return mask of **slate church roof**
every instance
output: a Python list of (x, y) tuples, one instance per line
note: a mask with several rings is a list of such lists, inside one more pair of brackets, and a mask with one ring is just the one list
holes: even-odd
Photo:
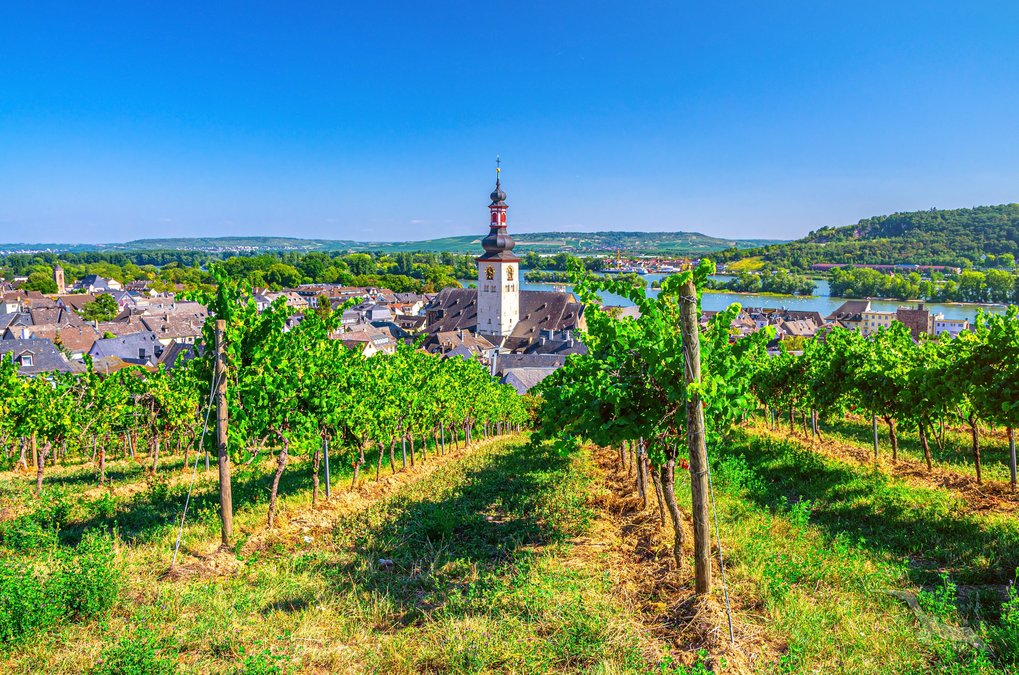
[[(564, 292), (523, 290), (519, 292), (519, 320), (511, 335), (505, 339), (503, 346), (512, 351), (524, 351), (531, 347), (539, 346), (543, 338), (555, 337), (556, 332), (561, 339), (563, 333), (583, 328), (583, 305), (570, 293)], [(438, 334), (464, 330), (477, 331), (477, 289), (448, 288), (443, 290), (427, 308), (429, 338), (426, 342), (426, 347), (434, 345)], [(497, 337), (488, 339), (497, 342)], [(562, 339), (557, 342), (566, 342)]]

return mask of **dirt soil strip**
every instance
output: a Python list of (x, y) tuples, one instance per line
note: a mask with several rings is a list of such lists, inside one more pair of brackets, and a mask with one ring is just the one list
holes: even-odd
[[(455, 449), (449, 443), (445, 455), (430, 454), (424, 463), (418, 457), (416, 467), (398, 468), (394, 475), (388, 467), (388, 454), (379, 482), (375, 480), (374, 465), (364, 467), (357, 487), (351, 491), (347, 477), (338, 479), (329, 500), (324, 499), (324, 485), (320, 486), (320, 498), (314, 509), (309, 506), (296, 510), (287, 510), (285, 501), (277, 505), (276, 527), (269, 531), (261, 520), (256, 527), (243, 528), (235, 534), (239, 540), (247, 537), (239, 551), (244, 558), (256, 551), (268, 549), (277, 544), (296, 546), (306, 537), (328, 536), (341, 518), (361, 510), (409, 485), (424, 479), (436, 471), (471, 454), (483, 451), (488, 445), (514, 437), (510, 434), (477, 441), (468, 448)], [(243, 564), (232, 551), (224, 550), (216, 543), (206, 541), (201, 544), (201, 551), (182, 547), (176, 567), (163, 576), (168, 580), (180, 580), (198, 576), (203, 577), (228, 576), (237, 573)]]
[[(707, 650), (712, 668), (716, 670), (724, 658), (726, 673), (758, 673), (765, 664), (774, 663), (785, 646), (768, 633), (764, 626), (745, 622), (742, 618), (753, 613), (753, 608), (744, 607), (739, 598), (731, 595), (734, 625), (735, 645), (731, 645), (720, 585), (713, 596), (699, 600), (694, 593), (692, 569), (688, 567), (678, 573), (673, 569), (671, 550), (671, 527), (661, 528), (653, 501), (643, 511), (631, 477), (619, 468), (618, 453), (608, 449), (594, 450), (595, 470), (605, 488), (591, 497), (591, 504), (599, 513), (591, 529), (590, 541), (577, 541), (577, 555), (583, 555), (586, 548), (598, 548), (598, 554), (608, 554), (613, 588), (622, 604), (637, 612), (654, 641), (668, 648), (677, 663), (692, 666), (698, 650)], [(685, 541), (686, 555), (692, 556), (692, 528), (687, 521)], [(717, 556), (714, 563), (717, 582)]]
[[(1019, 510), (1019, 493), (1013, 493), (1008, 482), (985, 479), (984, 484), (977, 484), (975, 477), (937, 466), (928, 471), (925, 462), (899, 458), (895, 463), (888, 457), (880, 457), (877, 464), (883, 472), (906, 481), (911, 484), (923, 487), (945, 489), (960, 497), (965, 502), (968, 511), (979, 513), (1011, 513)], [(827, 437), (823, 442), (806, 439), (797, 433), (793, 435), (756, 426), (746, 429), (752, 434), (794, 443), (805, 449), (836, 459), (846, 461), (859, 466), (871, 466), (875, 464), (871, 449)]]

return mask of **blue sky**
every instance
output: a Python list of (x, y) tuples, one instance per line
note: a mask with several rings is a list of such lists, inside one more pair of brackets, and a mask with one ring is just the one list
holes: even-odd
[(268, 234), (363, 240), (420, 239), (485, 231), (495, 155), (502, 155), (511, 230), (692, 230), (725, 237), (793, 238), (815, 228), (893, 211), (1019, 201), (1019, 3), (1013, 2), (637, 2), (380, 2), (228, 3), (152, 2), (52, 3), (8, 0), (0, 5), (0, 241), (115, 241), (152, 236)]

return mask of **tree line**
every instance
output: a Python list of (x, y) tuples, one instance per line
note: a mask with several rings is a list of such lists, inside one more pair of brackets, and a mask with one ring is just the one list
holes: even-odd
[[(52, 269), (59, 263), (64, 269), (67, 286), (87, 275), (94, 274), (121, 282), (148, 281), (155, 291), (213, 289), (216, 283), (211, 268), (216, 266), (233, 279), (251, 286), (276, 290), (314, 283), (384, 287), (396, 292), (436, 292), (447, 287), (461, 287), (461, 280), (476, 279), (477, 271), (474, 256), (469, 254), (418, 252), (284, 252), (251, 254), (226, 252), (216, 253), (193, 251), (140, 251), (136, 252), (111, 252), (12, 254), (0, 257), (0, 278), (28, 277), (20, 288), (47, 293), (57, 293)], [(529, 252), (521, 258), (524, 269), (564, 272), (572, 261), (579, 261), (592, 272), (604, 269), (604, 258), (580, 258), (564, 253), (548, 257)]]
[(790, 295), (813, 295), (816, 286), (813, 280), (805, 275), (793, 273), (785, 269), (770, 269), (757, 272), (741, 271), (733, 278), (726, 281), (708, 279), (707, 287), (715, 290), (719, 290), (748, 293), (770, 293)]
[(95, 274), (124, 283), (141, 280), (150, 282), (156, 291), (212, 289), (216, 282), (210, 269), (216, 265), (234, 279), (255, 287), (276, 289), (314, 283), (385, 287), (396, 292), (435, 292), (446, 287), (459, 287), (458, 279), (476, 277), (476, 267), (472, 256), (452, 253), (360, 253), (288, 252), (251, 255), (235, 254), (213, 254), (188, 251), (108, 253), (13, 254), (0, 258), (0, 278), (28, 277), (21, 288), (54, 294), (57, 290), (53, 277), (53, 267), (59, 263), (63, 268), (67, 285), (89, 274)]
[(714, 256), (721, 263), (750, 257), (758, 257), (775, 266), (806, 271), (815, 263), (854, 264), (901, 264), (942, 265), (966, 268), (985, 266), (1007, 267), (1014, 263), (1019, 251), (1019, 203), (949, 210), (932, 209), (923, 211), (906, 212), (864, 219), (853, 225), (838, 227), (823, 227), (794, 242), (743, 250), (729, 249)]
[(963, 302), (1012, 304), (1019, 303), (1019, 273), (1002, 269), (976, 270), (964, 270), (957, 274), (946, 275), (934, 271), (929, 278), (923, 278), (917, 271), (892, 275), (868, 268), (846, 267), (831, 269), (829, 282), (831, 295), (835, 297), (858, 298), (868, 298), (921, 299), (938, 302)]

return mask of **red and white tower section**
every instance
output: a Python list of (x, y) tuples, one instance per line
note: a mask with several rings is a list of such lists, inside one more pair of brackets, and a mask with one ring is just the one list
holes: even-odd
[(476, 259), (478, 267), (478, 294), (477, 333), (501, 337), (509, 336), (519, 320), (519, 258), (512, 253), (515, 243), (507, 231), (505, 192), (501, 190), (500, 169), (497, 165), (497, 178), (495, 190), (491, 193), (490, 216), (490, 232), (481, 242), (486, 253)]

